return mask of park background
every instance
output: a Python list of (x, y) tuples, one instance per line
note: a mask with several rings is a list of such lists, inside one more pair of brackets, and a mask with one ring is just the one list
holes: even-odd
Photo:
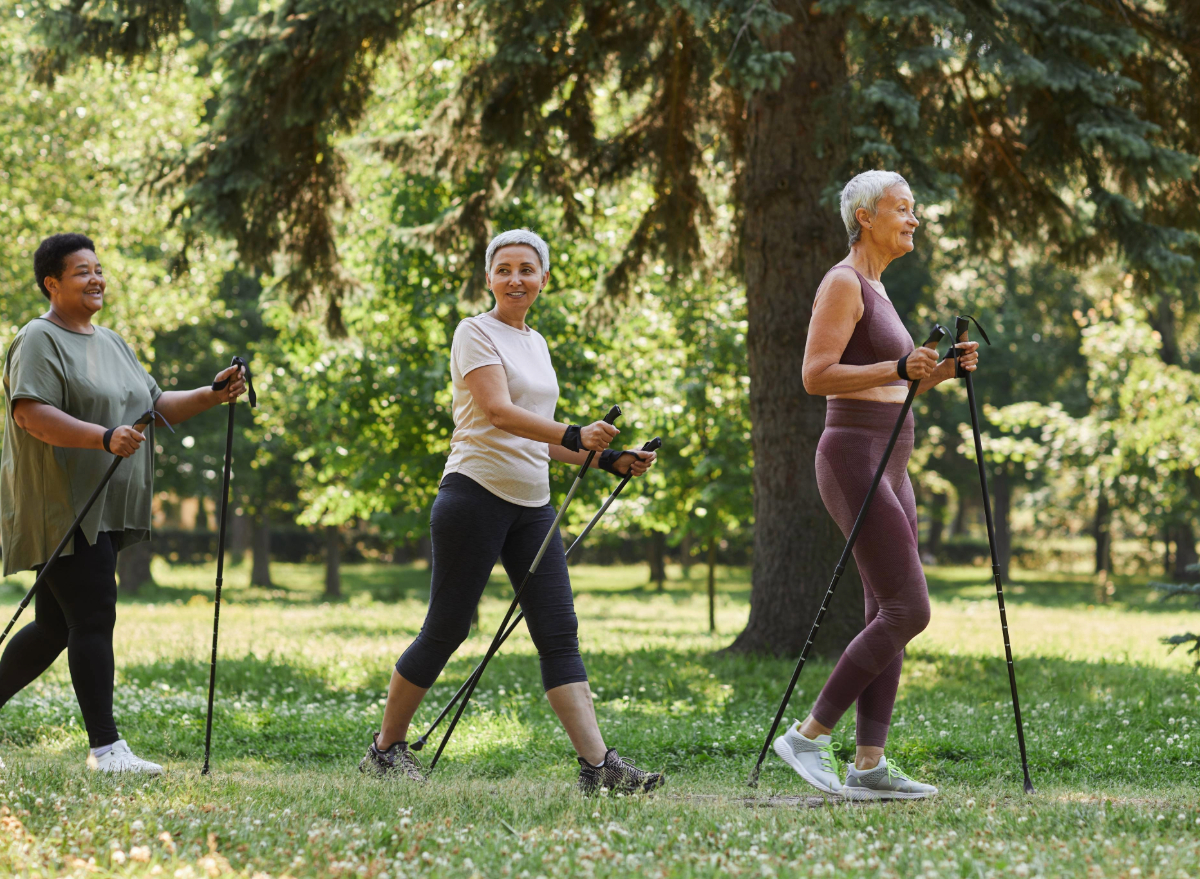
[[(93, 779), (81, 772), (83, 737), (64, 662), (3, 710), (0, 862), (13, 872), (324, 874), (755, 873), (1188, 875), (1199, 858), (1193, 661), (1200, 435), (1199, 8), (1192, 2), (766, 2), (762, 0), (469, 2), (174, 0), (0, 3), (0, 342), (45, 308), (30, 267), (38, 240), (60, 230), (93, 236), (110, 283), (101, 322), (127, 338), (164, 389), (203, 386), (236, 353), (251, 359), (261, 409), (239, 405), (214, 779), (198, 778), (225, 417), (213, 411), (157, 438), (155, 540), (121, 554), (118, 719), (135, 748), (172, 765), (171, 778), (150, 786)], [(541, 701), (528, 639), (516, 637), (489, 673), (436, 785), (381, 795), (352, 770), (377, 718), (390, 664), (419, 627), (427, 594), (427, 519), (450, 438), (449, 340), (459, 319), (488, 309), (481, 257), (491, 233), (523, 225), (550, 241), (553, 279), (529, 320), (548, 339), (563, 393), (559, 417), (586, 423), (619, 402), (629, 445), (662, 436), (659, 467), (624, 495), (573, 562), (585, 653), (611, 743), (670, 774), (672, 786), (653, 802), (575, 800), (569, 751)], [(800, 782), (777, 767), (754, 793), (741, 786), (843, 545), (816, 492), (812, 461), (825, 410), (799, 383), (806, 324), (819, 278), (847, 249), (835, 196), (852, 173), (879, 166), (904, 172), (921, 204), (917, 248), (883, 277), (913, 336), (966, 312), (990, 333), (976, 384), (1037, 798), (1023, 799), (964, 389), (954, 382), (918, 399), (914, 477), (935, 622), (910, 651), (892, 752), (904, 767), (943, 785), (939, 801), (904, 810), (810, 809)], [(799, 716), (861, 618), (861, 589), (852, 571), (844, 580), (791, 711)], [(423, 723), (469, 672), (508, 601), (498, 576), (481, 605), (480, 623), (417, 719)], [(588, 479), (564, 530), (576, 534), (612, 485), (603, 474)], [(13, 606), (31, 580), (23, 574), (3, 584)], [(552, 467), (556, 500), (572, 474)]]

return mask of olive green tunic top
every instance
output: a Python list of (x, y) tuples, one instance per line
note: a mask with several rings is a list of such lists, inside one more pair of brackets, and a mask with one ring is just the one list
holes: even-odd
[[(59, 448), (42, 442), (18, 426), (12, 417), (14, 401), (24, 398), (51, 405), (80, 420), (108, 427), (130, 425), (157, 401), (162, 392), (126, 342), (112, 330), (97, 326), (91, 335), (70, 331), (44, 318), (33, 319), (19, 331), (6, 356), (3, 383), (6, 401), (3, 453), (0, 459), (0, 544), (3, 550), (3, 575), (44, 564), (111, 464), (113, 455), (101, 449)], [(149, 539), (151, 526), (154, 439), (152, 426), (139, 450), (122, 462), (80, 526), (90, 545), (100, 532), (114, 532), (117, 548)], [(73, 553), (73, 540), (62, 554)]]

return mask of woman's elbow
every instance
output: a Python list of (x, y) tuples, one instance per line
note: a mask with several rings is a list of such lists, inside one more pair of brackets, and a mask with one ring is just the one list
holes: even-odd
[(485, 408), (484, 413), (486, 418), (491, 426), (500, 430), (507, 431), (509, 426), (509, 421), (507, 414), (503, 408), (498, 407), (496, 408)]
[(802, 382), (805, 390), (809, 395), (820, 396), (824, 396), (824, 390), (820, 381), (820, 373), (806, 369), (802, 371)]

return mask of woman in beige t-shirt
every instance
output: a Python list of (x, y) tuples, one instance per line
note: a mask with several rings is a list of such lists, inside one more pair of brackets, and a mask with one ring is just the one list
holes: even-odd
[[(515, 587), (526, 572), (556, 517), (550, 499), (548, 466), (551, 459), (580, 467), (590, 451), (599, 451), (599, 466), (619, 475), (643, 475), (654, 464), (654, 453), (608, 450), (619, 430), (601, 420), (583, 427), (554, 421), (559, 389), (545, 339), (524, 322), (528, 312), (549, 280), (549, 248), (534, 232), (518, 230), (497, 235), (486, 250), (486, 278), (496, 303), (494, 310), (463, 320), (455, 331), (451, 353), (454, 431), (444, 476), (430, 516), (433, 554), (430, 606), (421, 632), (397, 662), (391, 678), (384, 720), (360, 766), (363, 771), (424, 780), (406, 741), (409, 724), (423, 698), (470, 629), (471, 619), (498, 557)], [(578, 627), (562, 541), (555, 535), (522, 597), (521, 606), (538, 653), (546, 696), (578, 753), (580, 789), (649, 790), (662, 784), (662, 774), (641, 771), (606, 745), (597, 724), (587, 676), (578, 648)]]

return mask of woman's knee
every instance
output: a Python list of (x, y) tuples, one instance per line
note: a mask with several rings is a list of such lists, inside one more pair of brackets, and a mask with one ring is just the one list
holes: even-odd
[(578, 632), (578, 619), (573, 610), (566, 610), (549, 618), (542, 614), (526, 615), (530, 635), (540, 656), (548, 656), (578, 654), (579, 647)]
[(115, 629), (116, 617), (116, 608), (115, 603), (104, 602), (75, 615), (69, 626), (72, 631), (92, 633), (111, 633)]
[(915, 602), (905, 606), (899, 620), (899, 627), (904, 636), (905, 642), (910, 641), (924, 631), (928, 626), (931, 619), (930, 603), (926, 600), (921, 602)]

